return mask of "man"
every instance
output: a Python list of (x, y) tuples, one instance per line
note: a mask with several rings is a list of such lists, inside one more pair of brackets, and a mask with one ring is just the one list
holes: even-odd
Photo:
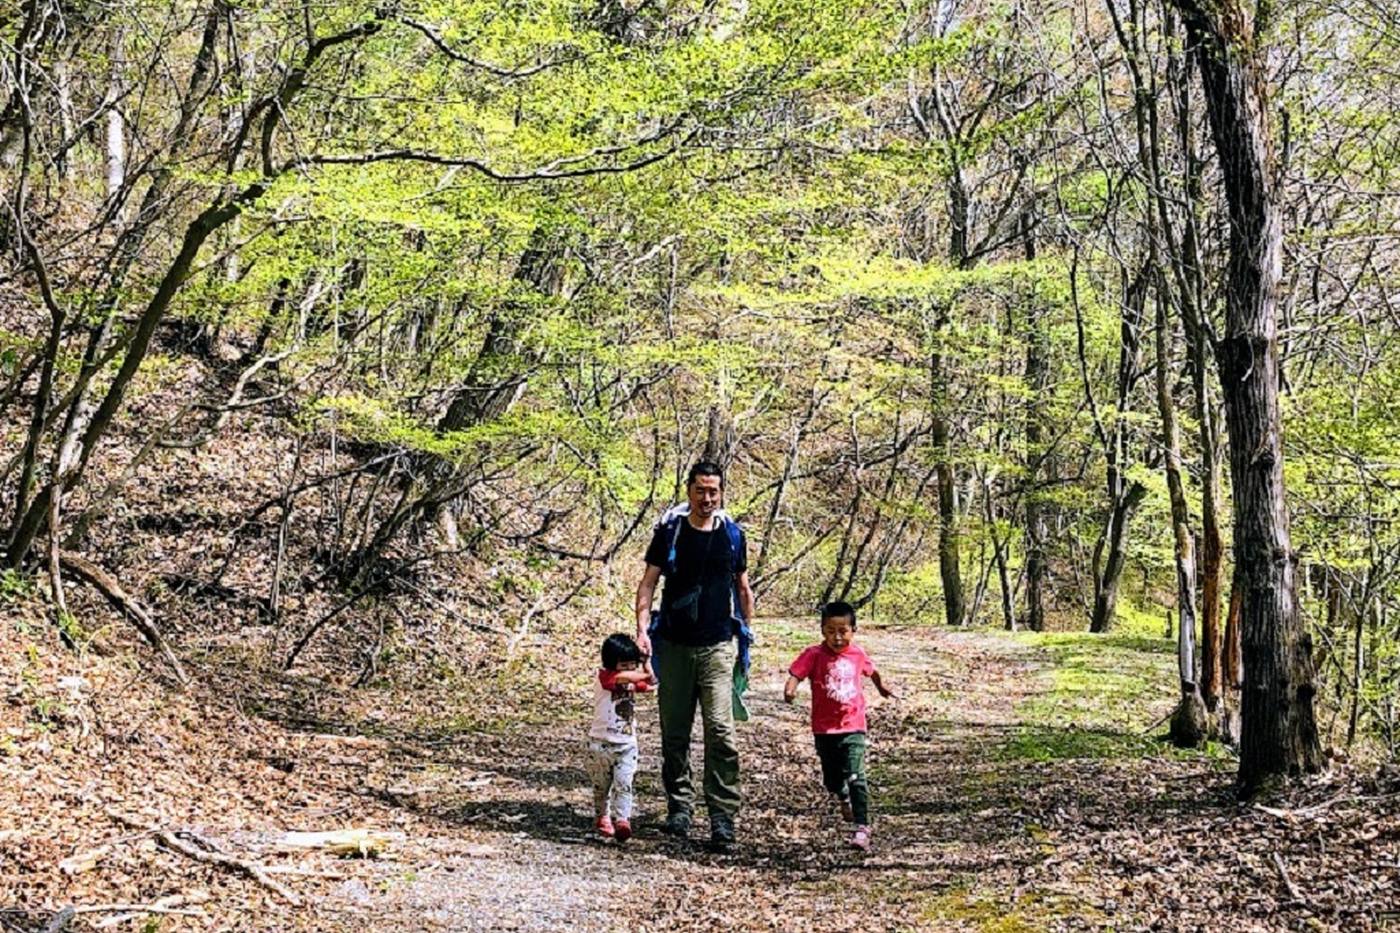
[[(734, 820), (740, 805), (738, 752), (733, 718), (736, 618), (752, 618), (753, 596), (747, 575), (746, 544), (742, 531), (722, 512), (723, 478), (719, 465), (701, 460), (691, 468), (686, 485), (688, 503), (669, 511), (658, 524), (646, 555), (646, 569), (636, 597), (637, 642), (645, 653), (653, 654), (655, 671), (660, 683), (658, 697), (662, 737), (662, 777), (669, 810), (663, 830), (684, 837), (691, 828), (694, 798), (689, 757), (695, 706), (700, 706), (704, 738), (703, 790), (710, 824), (712, 846), (727, 850), (735, 841)], [(652, 604), (657, 582), (664, 575), (666, 580), (656, 625), (652, 627)]]

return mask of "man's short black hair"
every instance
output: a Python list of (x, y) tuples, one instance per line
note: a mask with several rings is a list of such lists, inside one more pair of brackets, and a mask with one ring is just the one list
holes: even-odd
[(833, 601), (823, 605), (821, 609), (821, 618), (823, 622), (830, 618), (849, 618), (852, 630), (857, 627), (856, 610), (851, 604), (843, 601)]
[(628, 662), (641, 662), (643, 658), (640, 648), (633, 638), (624, 633), (614, 633), (606, 638), (602, 645), (601, 652), (602, 666), (608, 670), (616, 670), (621, 663)]
[(721, 466), (713, 461), (707, 460), (699, 460), (694, 463), (689, 472), (687, 479), (687, 486), (692, 485), (699, 476), (719, 476), (721, 488), (724, 484), (723, 472)]

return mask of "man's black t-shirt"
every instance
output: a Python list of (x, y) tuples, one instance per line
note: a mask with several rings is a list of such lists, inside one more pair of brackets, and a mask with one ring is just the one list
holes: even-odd
[[(746, 570), (746, 541), (741, 530), (739, 536), (739, 553), (732, 559), (729, 531), (717, 520), (712, 531), (704, 532), (694, 529), (686, 517), (681, 517), (679, 535), (676, 541), (676, 571), (665, 579), (661, 604), (662, 619), (658, 633), (668, 641), (689, 646), (702, 647), (721, 643), (732, 638), (731, 613), (738, 610), (731, 605), (733, 575)], [(666, 568), (673, 529), (663, 526), (657, 527), (644, 559), (650, 565)]]

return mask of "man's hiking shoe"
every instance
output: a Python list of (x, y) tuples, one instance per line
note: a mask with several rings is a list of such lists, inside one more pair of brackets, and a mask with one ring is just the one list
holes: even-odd
[(602, 836), (612, 838), (615, 834), (615, 828), (613, 823), (608, 815), (605, 814), (597, 817), (595, 825), (597, 830)]
[(871, 832), (868, 826), (861, 825), (856, 828), (850, 839), (848, 844), (853, 848), (863, 851), (868, 851), (871, 843)]
[(618, 819), (614, 825), (614, 832), (617, 843), (625, 842), (632, 836), (632, 830), (630, 823), (627, 819)]
[(854, 822), (854, 815), (852, 805), (849, 798), (838, 798), (841, 817), (846, 822)]
[(682, 838), (688, 836), (691, 826), (691, 817), (689, 813), (682, 811), (669, 813), (661, 828), (663, 833)]
[(711, 817), (710, 822), (711, 831), (710, 838), (710, 847), (717, 851), (726, 852), (732, 849), (736, 840), (733, 820), (729, 815), (717, 814)]

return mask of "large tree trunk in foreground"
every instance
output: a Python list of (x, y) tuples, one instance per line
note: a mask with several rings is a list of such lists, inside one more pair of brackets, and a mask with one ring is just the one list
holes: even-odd
[(1187, 23), (1192, 44), (1199, 47), (1198, 60), (1229, 207), (1230, 237), (1225, 332), (1216, 349), (1226, 407), (1233, 491), (1235, 557), (1239, 570), (1244, 681), (1238, 786), (1242, 794), (1249, 795), (1280, 778), (1320, 769), (1321, 752), (1313, 706), (1315, 688), (1310, 639), (1300, 619), (1282, 468), (1277, 308), (1282, 259), (1282, 228), (1257, 26), (1238, 0), (1207, 4), (1198, 0), (1175, 0)]

